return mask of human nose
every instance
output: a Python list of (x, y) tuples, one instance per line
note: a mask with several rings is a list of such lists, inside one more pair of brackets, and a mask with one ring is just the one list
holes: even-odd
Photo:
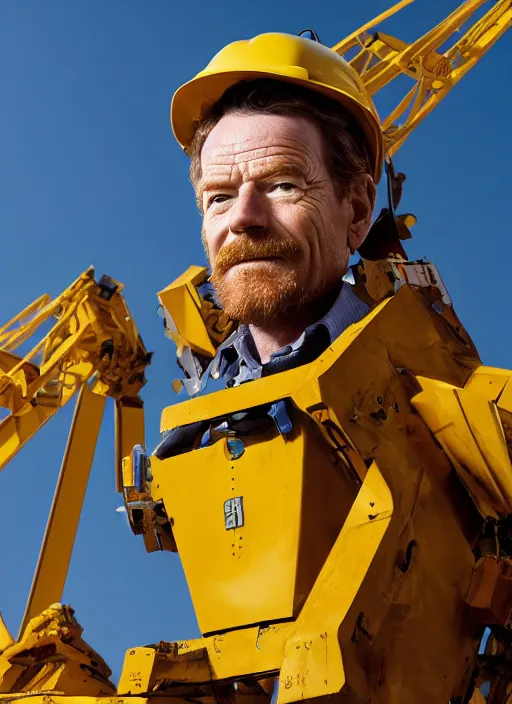
[(264, 199), (258, 192), (254, 184), (246, 184), (239, 192), (234, 205), (231, 210), (231, 215), (229, 225), (231, 232), (235, 234), (242, 234), (250, 232), (265, 232), (268, 225), (268, 216)]

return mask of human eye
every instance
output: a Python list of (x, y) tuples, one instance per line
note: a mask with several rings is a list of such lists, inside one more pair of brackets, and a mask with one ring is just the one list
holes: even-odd
[(207, 206), (208, 208), (214, 205), (223, 203), (227, 201), (227, 200), (232, 197), (228, 194), (220, 193), (216, 193), (218, 194), (213, 194), (207, 198)]
[(302, 191), (300, 183), (296, 180), (292, 181), (284, 180), (279, 180), (270, 184), (267, 193), (270, 198), (283, 199), (295, 198), (299, 196)]
[(284, 181), (273, 184), (271, 190), (281, 192), (289, 192), (299, 187), (295, 183)]

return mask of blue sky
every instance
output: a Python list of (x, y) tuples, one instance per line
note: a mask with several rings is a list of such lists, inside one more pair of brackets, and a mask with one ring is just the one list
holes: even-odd
[[(2, 323), (43, 292), (58, 294), (91, 264), (124, 283), (126, 298), (148, 348), (156, 352), (144, 393), (148, 446), (157, 442), (161, 408), (176, 401), (170, 384), (176, 374), (173, 346), (164, 337), (155, 294), (192, 263), (204, 263), (199, 231), (200, 222), (187, 176), (187, 160), (173, 140), (167, 116), (173, 90), (202, 68), (225, 43), (267, 31), (297, 32), (311, 26), (329, 46), (387, 8), (388, 0), (346, 3), (328, 1), (276, 3), (271, 0), (179, 3), (168, 0), (81, 0), (4, 0), (0, 5), (0, 42), (3, 71), (0, 123), (0, 226), (2, 234), (2, 287), (0, 317)], [(409, 174), (402, 206), (420, 220), (407, 247), (410, 258), (427, 256), (439, 266), (458, 313), (474, 339), (486, 365), (510, 367), (511, 332), (507, 304), (512, 249), (509, 219), (512, 153), (510, 134), (512, 51), (512, 33), (503, 38), (405, 144), (396, 158), (397, 167)], [(109, 404), (97, 451), (64, 598), (74, 606), (86, 639), (107, 659), (117, 679), (127, 647), (199, 635), (178, 557), (170, 553), (146, 554), (141, 539), (132, 536), (123, 515), (114, 510), (122, 503), (114, 488), (113, 409)], [(0, 609), (9, 627), (16, 632), (23, 612), (72, 413), (68, 407), (36, 437), (0, 476), (2, 503)], [(456, 0), (418, 0), (385, 25), (385, 31), (410, 41), (433, 26), (458, 4)]]

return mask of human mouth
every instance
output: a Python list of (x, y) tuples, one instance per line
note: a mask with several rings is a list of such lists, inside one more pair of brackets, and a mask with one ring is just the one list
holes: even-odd
[(253, 264), (269, 262), (271, 263), (273, 262), (284, 261), (281, 257), (274, 256), (270, 257), (261, 256), (263, 257), (253, 257), (242, 260), (234, 263), (232, 266), (237, 266), (245, 264)]

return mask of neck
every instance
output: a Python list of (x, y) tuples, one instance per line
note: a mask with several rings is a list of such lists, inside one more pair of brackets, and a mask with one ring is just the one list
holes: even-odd
[(249, 328), (262, 365), (270, 360), (271, 355), (286, 346), (296, 341), (308, 326), (316, 322), (324, 316), (332, 306), (339, 293), (339, 288), (313, 301), (309, 306), (303, 308), (299, 311), (287, 310), (285, 315), (263, 325), (250, 324)]
[(307, 325), (289, 325), (273, 329), (266, 326), (262, 327), (251, 325), (249, 326), (253, 340), (262, 364), (266, 364), (269, 361), (272, 354), (285, 346), (294, 342), (300, 336)]

